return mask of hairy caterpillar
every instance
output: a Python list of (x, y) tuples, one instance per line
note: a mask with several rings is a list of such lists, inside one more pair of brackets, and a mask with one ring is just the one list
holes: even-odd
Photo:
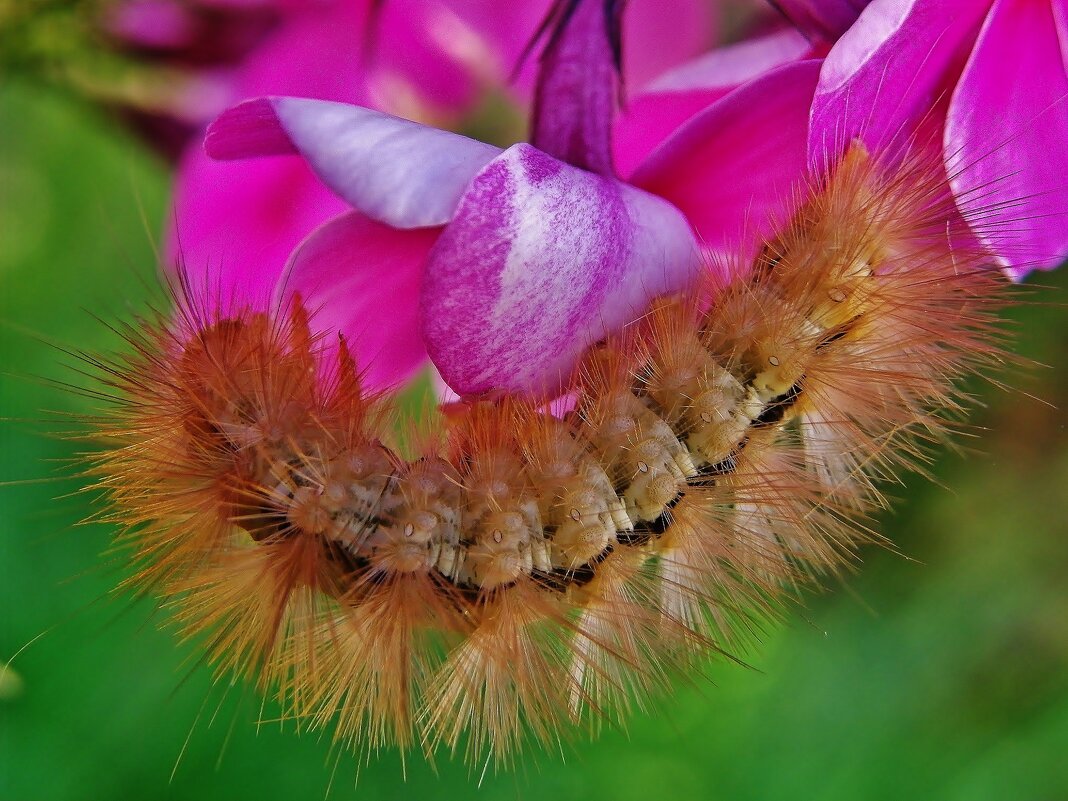
[(185, 297), (176, 320), (143, 320), (128, 330), (134, 356), (108, 369), (121, 401), (100, 428), (109, 445), (95, 466), (138, 571), (131, 582), (164, 596), (186, 633), (202, 635), (218, 668), (254, 675), (310, 726), (337, 722), (337, 737), (360, 747), (458, 747), (466, 734), (468, 751), (508, 759), (526, 733), (551, 744), (574, 724), (619, 715), (711, 650), (731, 652), (797, 587), (844, 564), (859, 544), (876, 537), (864, 520), (882, 501), (877, 484), (922, 458), (924, 442), (939, 438), (958, 408), (955, 380), (999, 357), (996, 318), (1007, 282), (972, 241), (945, 187), (941, 167), (917, 155), (890, 170), (855, 145), (830, 176), (814, 185), (792, 219), (727, 283), (709, 277), (687, 297), (662, 298), (626, 331), (589, 349), (569, 386), (574, 407), (560, 418), (519, 397), (470, 402), (450, 415), (449, 428), (405, 456), (392, 438), (389, 399), (365, 395), (343, 339), (336, 347), (310, 330), (300, 300), (274, 314), (201, 308)]

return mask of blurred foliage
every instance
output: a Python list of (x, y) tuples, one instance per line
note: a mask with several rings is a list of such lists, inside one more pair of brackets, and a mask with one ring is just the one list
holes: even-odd
[[(628, 731), (608, 730), (592, 743), (580, 737), (563, 755), (541, 755), (511, 773), (486, 773), (478, 798), (613, 799), (861, 799), (936, 798), (940, 801), (1046, 800), (1068, 797), (1068, 594), (1063, 577), (1068, 573), (1068, 439), (1062, 410), (1068, 406), (1067, 272), (1037, 277), (1057, 289), (1034, 292), (1031, 304), (1015, 309), (1020, 353), (1051, 366), (1012, 370), (1013, 392), (975, 381), (979, 410), (966, 456), (942, 454), (932, 468), (943, 488), (914, 477), (894, 492), (900, 500), (880, 524), (902, 553), (870, 548), (857, 575), (794, 610), (744, 666), (717, 662), (631, 719)], [(100, 507), (77, 476), (81, 444), (63, 436), (100, 402), (69, 388), (93, 388), (72, 350), (100, 353), (119, 345), (107, 322), (125, 319), (159, 293), (152, 242), (166, 215), (166, 170), (124, 134), (86, 109), (21, 85), (0, 87), (0, 327), (0, 437), (0, 664), (11, 659), (13, 671), (0, 678), (0, 800), (318, 798), (332, 782), (331, 798), (459, 798), (475, 794), (480, 775), (442, 757), (436, 773), (411, 756), (405, 783), (397, 754), (383, 753), (366, 764), (332, 753), (328, 740), (269, 722), (278, 712), (245, 687), (213, 682), (195, 647), (178, 644), (151, 603), (111, 593), (123, 570), (107, 556), (108, 528), (77, 524)]]
[(0, 76), (34, 80), (42, 85), (119, 109), (136, 110), (145, 114), (182, 115), (193, 79), (187, 72), (175, 66), (140, 58), (133, 47), (124, 48), (120, 41), (108, 35), (107, 20), (122, 0), (0, 0)]
[(49, 73), (65, 60), (87, 58), (93, 50), (91, 39), (108, 0), (0, 0), (0, 53), (6, 70)]

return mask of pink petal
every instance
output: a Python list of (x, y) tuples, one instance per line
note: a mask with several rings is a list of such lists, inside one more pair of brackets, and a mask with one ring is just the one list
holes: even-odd
[(690, 120), (651, 154), (633, 175), (633, 184), (668, 199), (686, 215), (704, 245), (715, 251), (735, 252), (737, 247), (788, 213), (792, 192), (806, 176), (807, 158), (805, 149), (808, 113), (821, 66), (817, 59), (785, 65), (737, 89)]
[(477, 176), (430, 255), (422, 293), (424, 337), (431, 356), (447, 383), (463, 396), (505, 391), (552, 395), (574, 366), (576, 358), (589, 344), (641, 315), (652, 297), (684, 287), (698, 271), (698, 253), (690, 228), (680, 213), (668, 203), (625, 185), (564, 164), (524, 143), (511, 147)]
[(741, 84), (773, 68), (806, 57), (811, 48), (806, 40), (796, 31), (787, 29), (772, 34), (713, 51), (685, 63), (666, 73), (645, 88), (642, 93), (629, 98), (615, 122), (613, 140), (616, 167), (621, 176), (630, 175), (640, 162), (671, 133), (683, 123)]
[[(293, 158), (229, 164), (210, 159), (200, 147), (187, 148), (179, 164), (174, 192), (173, 227), (167, 240), (168, 263), (183, 262), (193, 290), (205, 295), (206, 303), (247, 304), (266, 309), (275, 285), (292, 250), (317, 226), (348, 209), (345, 203), (324, 186), (304, 162)], [(363, 85), (358, 56), (366, 12), (361, 1), (311, 5), (301, 0), (301, 7), (243, 62), (230, 89), (237, 97), (298, 91), (319, 97), (355, 102), (362, 97)], [(267, 0), (240, 0), (250, 7), (267, 4)], [(275, 145), (288, 147), (288, 139), (281, 131)], [(276, 119), (268, 107), (266, 116), (271, 123)], [(234, 98), (222, 100), (223, 107)]]
[(643, 91), (647, 83), (668, 70), (709, 50), (716, 41), (719, 24), (718, 16), (723, 13), (717, 6), (722, 5), (704, 0), (672, 0), (668, 5), (662, 0), (628, 0), (623, 17), (623, 73), (628, 91)]
[(873, 151), (881, 152), (906, 145), (912, 128), (947, 93), (953, 69), (966, 56), (989, 5), (988, 0), (874, 0), (827, 55), (813, 104), (809, 141), (810, 154), (821, 164), (835, 157), (855, 138), (861, 138)]
[[(404, 111), (405, 95), (417, 95), (420, 101), (443, 113), (468, 108), (477, 100), (480, 81), (499, 81), (506, 75), (506, 67), (497, 63), (491, 44), (482, 40), (478, 33), (452, 8), (454, 0), (431, 2), (424, 0), (387, 0), (380, 5), (369, 62), (373, 67), (376, 107)], [(498, 16), (509, 17), (511, 13), (503, 8)], [(503, 6), (522, 5), (507, 3)]]
[(239, 99), (267, 95), (298, 95), (345, 102), (363, 102), (365, 96), (363, 84), (366, 71), (362, 54), (368, 23), (368, 0), (350, 0), (266, 2), (262, 0), (251, 0), (246, 4), (249, 8), (274, 6), (285, 12), (282, 21), (267, 40), (254, 49), (240, 65), (237, 89)]
[(276, 98), (261, 97), (245, 101), (223, 112), (207, 129), (204, 141), (205, 152), (213, 159), (225, 161), (266, 156), (299, 154), (299, 150), (282, 124), (276, 112), (275, 105)]
[(276, 8), (283, 11), (292, 5), (296, 9), (302, 0), (194, 0), (195, 4), (206, 7), (212, 7), (237, 10), (247, 10), (265, 8)]
[(953, 96), (945, 130), (945, 149), (953, 189), (960, 207), (981, 240), (1004, 259), (1018, 278), (1033, 268), (1051, 269), (1068, 257), (1068, 80), (1051, 4), (1032, 0), (996, 0)]
[(870, 0), (775, 0), (775, 5), (799, 31), (812, 40), (833, 43), (851, 26)]
[(438, 235), (438, 230), (400, 231), (373, 221), (356, 212), (347, 212), (317, 229), (295, 250), (277, 289), (278, 299), (284, 303), (298, 294), (309, 311), (312, 330), (327, 334), (326, 345), (336, 342), (336, 333), (344, 335), (370, 390), (393, 388), (407, 379), (426, 361), (426, 352), (419, 335), (418, 297), (421, 274), (426, 256)]
[(347, 209), (346, 204), (326, 188), (302, 161), (295, 159), (264, 160), (252, 163), (224, 163), (211, 160), (200, 148), (189, 149), (179, 166), (173, 203), (174, 228), (168, 242), (169, 261), (182, 263), (192, 291), (206, 303), (224, 308), (247, 305), (260, 309), (268, 308), (274, 287), (292, 250), (317, 226)]
[(570, 164), (604, 175), (614, 175), (611, 150), (611, 127), (618, 90), (618, 15), (622, 13), (622, 0), (556, 0), (545, 34), (548, 40), (541, 56), (530, 140), (539, 149)]
[(210, 126), (204, 144), (212, 158), (232, 159), (300, 152), (325, 184), (367, 216), (401, 229), (442, 225), (450, 219), (471, 178), (501, 152), (499, 148), (462, 136), (358, 106), (292, 97), (271, 97), (247, 101), (227, 111)]
[(679, 65), (661, 75), (643, 90), (648, 93), (684, 92), (711, 88), (728, 90), (759, 76), (766, 71), (800, 59), (811, 50), (810, 46), (801, 34), (791, 29), (784, 29), (766, 35), (719, 48)]

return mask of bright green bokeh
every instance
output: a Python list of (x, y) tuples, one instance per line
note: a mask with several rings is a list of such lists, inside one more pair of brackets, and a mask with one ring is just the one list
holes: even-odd
[[(124, 319), (158, 293), (151, 242), (166, 214), (166, 170), (121, 131), (90, 111), (25, 87), (0, 88), (0, 423), (0, 519), (0, 664), (32, 640), (0, 682), (0, 799), (321, 799), (334, 773), (332, 798), (521, 798), (571, 801), (674, 799), (929, 799), (969, 801), (1068, 798), (1068, 500), (1068, 436), (1063, 409), (1068, 405), (1068, 313), (1052, 305), (1018, 309), (1021, 352), (1053, 368), (1016, 371), (1013, 393), (975, 384), (985, 407), (972, 421), (989, 429), (967, 442), (969, 456), (942, 454), (933, 468), (946, 490), (915, 477), (893, 494), (903, 498), (879, 525), (909, 558), (869, 548), (860, 571), (790, 615), (745, 667), (719, 663), (630, 720), (629, 732), (607, 731), (594, 744), (579, 740), (564, 760), (545, 755), (513, 774), (488, 774), (480, 788), (465, 767), (443, 761), (437, 775), (412, 758), (405, 784), (397, 755), (388, 752), (360, 769), (346, 753), (336, 763), (326, 740), (266, 722), (278, 713), (242, 686), (215, 686), (195, 647), (178, 644), (151, 603), (108, 594), (123, 572), (107, 559), (108, 528), (75, 524), (99, 508), (76, 477), (82, 445), (56, 435), (80, 427), (67, 416), (91, 413), (98, 402), (59, 388), (53, 382), (92, 387), (68, 349), (98, 353), (118, 344), (106, 322)], [(1068, 273), (1039, 277), (1060, 288), (1033, 296), (1045, 305), (1065, 303)]]

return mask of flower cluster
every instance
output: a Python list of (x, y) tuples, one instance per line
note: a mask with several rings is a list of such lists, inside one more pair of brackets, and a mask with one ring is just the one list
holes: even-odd
[[(331, 0), (289, 11), (283, 24), (239, 64), (228, 85), (233, 101), (268, 94), (284, 94), (351, 104), (404, 118), (457, 126), (496, 93), (517, 111), (529, 104), (532, 66), (522, 54), (550, 5), (546, 2), (500, 4), (486, 0), (391, 0), (387, 4), (362, 0)], [(179, 166), (170, 247), (171, 263), (180, 263), (194, 286), (203, 285), (222, 302), (234, 301), (262, 306), (273, 298), (277, 286), (299, 288), (301, 284), (283, 272), (291, 252), (319, 225), (345, 212), (347, 197), (335, 195), (296, 158), (230, 165), (209, 157), (227, 150), (203, 152), (198, 143), (185, 151)], [(323, 266), (333, 276), (328, 283), (317, 277), (319, 303), (335, 299), (356, 323), (324, 318), (322, 322), (349, 334), (374, 383), (391, 386), (412, 373), (427, 358), (420, 337), (416, 304), (421, 278), (416, 250), (432, 241), (427, 235), (394, 236), (364, 220), (355, 250), (345, 246), (348, 261)], [(663, 18), (653, 0), (634, 0), (623, 30), (633, 44), (619, 65), (628, 82), (640, 84), (667, 65), (707, 48), (715, 36), (716, 22), (710, 5), (702, 0), (679, 2), (670, 21)], [(365, 151), (370, 168), (387, 157), (400, 169), (425, 157), (419, 151)], [(379, 219), (399, 229), (441, 224), (445, 219)], [(457, 173), (451, 186), (440, 186), (432, 194), (459, 192), (466, 178)], [(350, 270), (345, 266), (365, 258), (382, 259), (378, 267)], [(556, 107), (551, 98), (538, 109), (546, 120)], [(438, 174), (429, 163), (423, 173), (428, 184)], [(323, 237), (336, 243), (340, 229), (332, 227)], [(436, 205), (430, 197), (413, 197), (413, 204)], [(331, 106), (309, 103), (312, 116)], [(322, 242), (304, 252), (322, 252)], [(383, 183), (375, 192), (395, 191)]]
[[(275, 298), (299, 293), (315, 311), (317, 328), (342, 331), (356, 344), (375, 384), (403, 381), (429, 355), (449, 386), (466, 397), (498, 391), (551, 392), (586, 345), (639, 315), (650, 299), (688, 284), (700, 262), (731, 250), (789, 211), (791, 193), (812, 165), (827, 164), (859, 137), (876, 153), (912, 147), (920, 136), (943, 139), (949, 181), (964, 211), (988, 209), (974, 234), (1019, 277), (1032, 267), (1054, 267), (1068, 251), (1067, 185), (1068, 83), (1058, 42), (1066, 24), (1061, 3), (965, 2), (782, 2), (786, 17), (796, 23), (678, 64), (636, 89), (620, 85), (620, 56), (647, 46), (618, 27), (624, 4), (596, 0), (560, 0), (543, 25), (529, 141), (502, 148), (362, 105), (270, 94), (232, 108), (213, 124), (195, 166), (211, 179), (238, 182), (262, 203), (285, 202), (300, 192), (333, 190), (332, 202), (311, 205), (333, 217), (296, 247), (295, 237), (311, 220), (280, 233), (265, 214), (256, 236), (233, 241), (233, 218), (258, 205), (225, 197), (228, 209), (210, 208), (188, 178), (179, 195), (178, 217), (187, 269), (200, 270), (211, 261), (225, 282)], [(301, 170), (306, 163), (321, 181), (284, 194), (258, 185), (257, 176), (268, 171)], [(1000, 52), (1025, 35), (1033, 44), (1026, 59), (1001, 57)], [(225, 161), (269, 156), (289, 157), (207, 167), (207, 158)], [(279, 250), (290, 254), (284, 271), (278, 270)]]

